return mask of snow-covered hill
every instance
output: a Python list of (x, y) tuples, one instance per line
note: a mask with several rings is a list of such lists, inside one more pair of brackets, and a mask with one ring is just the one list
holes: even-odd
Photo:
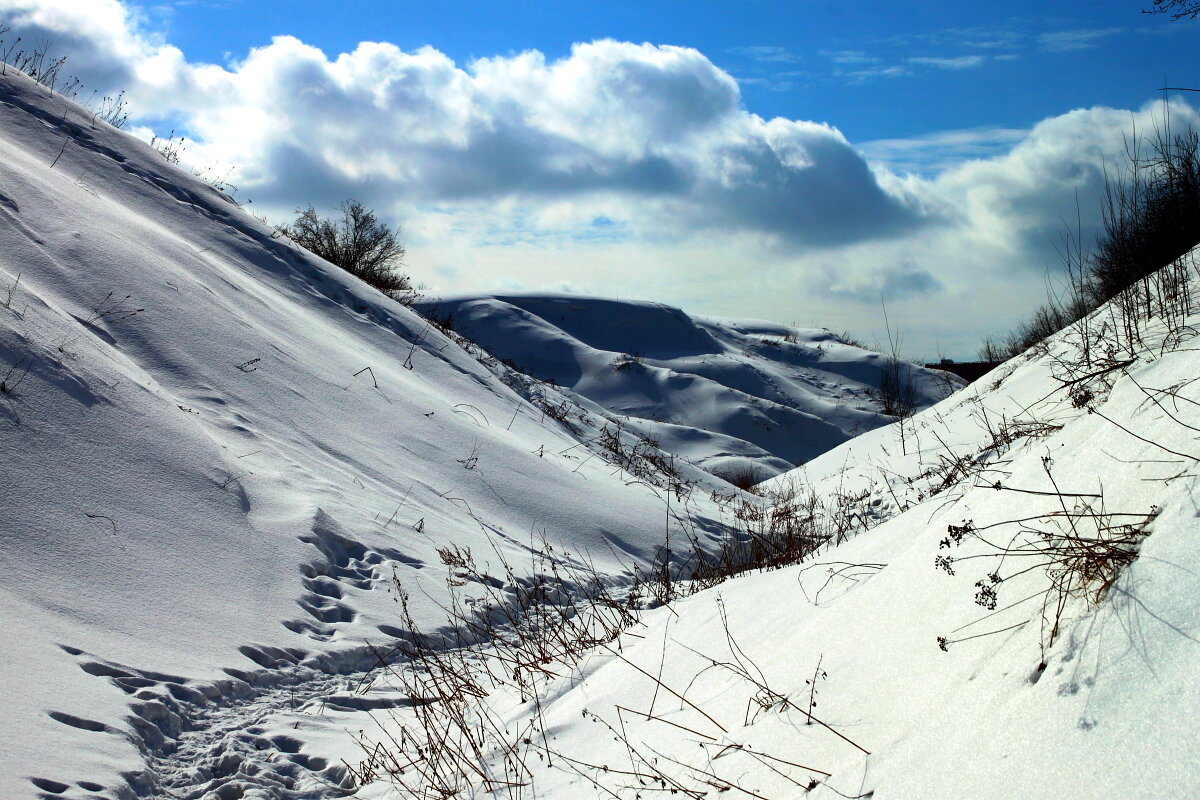
[[(544, 293), (423, 299), (415, 307), (530, 376), (564, 387), (575, 401), (596, 411), (620, 415), (622, 424), (711, 472), (723, 476), (752, 476), (755, 483), (804, 463), (856, 435), (895, 420), (884, 412), (878, 389), (889, 358), (847, 343), (826, 329), (801, 329), (765, 321), (700, 318), (661, 304)], [(962, 385), (948, 375), (901, 362), (902, 380), (913, 387), (913, 407), (923, 409)]]
[[(912, 419), (864, 434), (763, 487), (775, 490), (771, 514), (738, 516), (747, 535), (818, 545), (804, 562), (738, 577), (700, 576), (709, 587), (642, 616), (620, 636), (551, 661), (536, 693), (495, 671), (514, 659), (509, 644), (464, 673), (490, 690), (457, 713), (370, 715), (376, 728), (352, 757), (327, 733), (337, 728), (365, 729), (363, 712), (341, 713), (317, 727), (294, 715), (314, 729), (306, 746), (325, 755), (339, 754), (366, 780), (361, 797), (417, 796), (420, 787), (455, 788), (455, 776), (437, 765), (448, 760), (502, 797), (585, 797), (926, 798), (1192, 797), (1200, 793), (1200, 687), (1195, 678), (1200, 652), (1200, 473), (1200, 398), (1195, 340), (1200, 327), (1200, 249), (1057, 336)], [(415, 671), (381, 676), (364, 698), (412, 697)], [(479, 578), (465, 575), (463, 593), (487, 595)], [(467, 745), (472, 736), (483, 744), (479, 756)]]
[[(358, 671), (375, 662), (366, 645), (386, 646), (399, 633), (393, 578), (411, 594), (414, 614), (426, 623), (440, 622), (445, 591), (438, 549), (453, 545), (499, 555), (525, 567), (544, 541), (612, 577), (650, 566), (664, 549), (664, 532), (678, 528), (705, 542), (719, 536), (727, 524), (707, 493), (726, 484), (687, 463), (672, 464), (630, 432), (599, 437), (607, 424), (544, 387), (529, 401), (418, 316), (286, 241), (210, 187), (172, 166), (152, 149), (11, 69), (0, 81), (0, 302), (0, 590), (5, 628), (0, 796), (144, 796), (206, 785), (222, 767), (170, 759), (173, 751), (209, 735), (197, 719), (288, 686), (335, 685), (330, 673)], [(297, 767), (309, 782), (342, 779)]]
[[(873, 429), (770, 481), (772, 507), (660, 448), (697, 437), (696, 461), (717, 472), (723, 456), (778, 467), (780, 443), (716, 429), (730, 420), (785, 420), (782, 397), (808, 398), (796, 426), (838, 405), (811, 388), (826, 380), (838, 393), (868, 385), (871, 356), (804, 331), (778, 347), (760, 342), (789, 330), (690, 318), (660, 306), (543, 296), (460, 299), (454, 322), (492, 352), (460, 347), (433, 325), (294, 246), (152, 150), (12, 71), (0, 80), (0, 592), (3, 614), (0, 798), (270, 798), (492, 796), (513, 798), (648, 797), (1174, 797), (1200, 794), (1198, 723), (1200, 450), (1195, 285), (1156, 286), (1149, 320), (1141, 302), (1102, 308), (1088, 322), (904, 422)], [(696, 562), (693, 550), (760, 558), (778, 567), (729, 580)], [(827, 443), (849, 434), (855, 418), (848, 400)], [(780, 394), (757, 392), (762, 369)], [(613, 354), (642, 355), (617, 371)]]

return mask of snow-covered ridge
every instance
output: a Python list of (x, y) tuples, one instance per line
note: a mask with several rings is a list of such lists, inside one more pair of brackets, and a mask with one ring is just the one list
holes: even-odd
[[(508, 293), (484, 296), (457, 296), (423, 300), (415, 306), (529, 376), (564, 387), (575, 401), (598, 412), (618, 415), (624, 426), (661, 443), (663, 447), (720, 476), (750, 475), (762, 481), (806, 462), (858, 434), (889, 423), (895, 418), (884, 413), (878, 390), (888, 357), (849, 344), (826, 329), (800, 329), (772, 322), (694, 317), (664, 304), (551, 293)], [(934, 403), (962, 384), (942, 373), (903, 363), (904, 380), (912, 384), (918, 410)]]

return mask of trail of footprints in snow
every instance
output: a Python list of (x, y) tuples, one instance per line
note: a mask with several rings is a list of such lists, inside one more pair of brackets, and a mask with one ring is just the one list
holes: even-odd
[[(65, 645), (63, 649), (80, 659), (80, 667), (91, 676), (105, 677), (132, 697), (129, 731), (119, 731), (103, 723), (52, 710), (49, 715), (58, 722), (87, 731), (123, 735), (143, 754), (147, 766), (143, 771), (122, 773), (123, 784), (107, 787), (85, 781), (74, 784), (87, 794), (74, 793), (70, 784), (44, 777), (30, 778), (45, 798), (103, 797), (118, 800), (153, 797), (205, 800), (312, 800), (350, 795), (351, 785), (345, 766), (303, 753), (300, 740), (283, 735), (266, 736), (268, 719), (286, 709), (300, 709), (315, 701), (328, 707), (353, 709), (362, 706), (352, 689), (372, 660), (365, 651), (332, 657), (316, 656), (299, 663), (306, 653), (292, 649), (257, 648), (258, 658), (276, 657), (283, 666), (208, 684), (88, 658), (83, 652)], [(388, 706), (388, 702), (376, 700), (371, 706)]]
[(423, 562), (399, 551), (371, 549), (351, 539), (342, 533), (336, 521), (323, 511), (318, 510), (313, 522), (311, 534), (300, 538), (318, 549), (323, 557), (301, 567), (307, 592), (298, 602), (311, 618), (283, 622), (288, 629), (319, 641), (327, 641), (336, 637), (335, 625), (354, 621), (357, 613), (343, 601), (349, 589), (367, 590), (388, 575), (382, 565), (386, 562), (397, 562), (416, 568), (424, 566)]
[[(301, 649), (245, 645), (238, 650), (262, 668), (254, 671), (226, 668), (229, 679), (205, 683), (101, 660), (77, 648), (62, 646), (88, 675), (107, 679), (132, 698), (127, 731), (61, 711), (47, 712), (54, 721), (85, 731), (125, 737), (144, 755), (146, 769), (122, 774), (123, 784), (107, 787), (85, 781), (72, 784), (41, 775), (30, 779), (44, 799), (109, 798), (120, 800), (155, 797), (189, 800), (313, 800), (350, 795), (350, 780), (344, 766), (302, 752), (302, 743), (293, 737), (267, 734), (268, 718), (289, 710), (303, 711), (306, 707), (341, 710), (374, 710), (400, 707), (408, 702), (398, 695), (365, 697), (353, 691), (360, 679), (377, 665), (376, 651), (364, 646), (333, 653), (311, 654)], [(302, 566), (307, 591), (298, 602), (313, 619), (285, 622), (285, 627), (323, 641), (336, 637), (336, 624), (354, 620), (354, 611), (342, 601), (349, 588), (367, 589), (384, 577), (387, 561), (421, 568), (422, 562), (398, 552), (376, 551), (346, 537), (332, 518), (318, 510), (310, 534), (300, 538), (318, 548), (322, 557)], [(388, 636), (405, 635), (399, 628), (382, 624), (379, 629)]]

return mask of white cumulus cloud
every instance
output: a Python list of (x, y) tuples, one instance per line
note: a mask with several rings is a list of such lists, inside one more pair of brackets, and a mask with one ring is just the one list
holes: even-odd
[[(1023, 130), (988, 128), (854, 145), (830, 124), (785, 118), (763, 119), (745, 108), (736, 80), (695, 49), (605, 40), (577, 44), (557, 61), (533, 51), (458, 63), (432, 46), (409, 51), (385, 42), (362, 42), (348, 52), (331, 54), (292, 37), (278, 36), (224, 64), (194, 63), (119, 0), (0, 0), (0, 20), (28, 41), (48, 40), (92, 90), (126, 90), (140, 125), (187, 131), (190, 158), (235, 168), (229, 179), (275, 220), (310, 202), (323, 209), (354, 196), (404, 224), (413, 274), (442, 290), (571, 286), (583, 291), (660, 299), (694, 310), (856, 328), (871, 337), (881, 296), (889, 298), (891, 319), (919, 332), (909, 340), (929, 353), (933, 339), (961, 358), (981, 334), (1005, 329), (1037, 299), (1065, 223), (1074, 224), (1077, 198), (1084, 230), (1096, 229), (1104, 166), (1119, 164), (1131, 124), (1150, 131), (1155, 108), (1133, 112), (1102, 108), (1074, 110)], [(842, 65), (877, 74), (906, 70), (855, 51), (826, 54)], [(912, 65), (956, 70), (979, 66), (984, 56), (910, 59)], [(1060, 49), (1096, 42), (1113, 31), (1082, 31), (1041, 42)], [(1195, 110), (1177, 103), (1172, 124), (1196, 123)], [(931, 333), (930, 299), (936, 299), (941, 333)], [(770, 57), (785, 51), (764, 47), (746, 50), (751, 57)]]
[(3, 0), (14, 29), (54, 39), (86, 79), (126, 89), (136, 112), (178, 119), (194, 141), (193, 153), (237, 167), (230, 179), (261, 204), (330, 203), (349, 194), (417, 206), (516, 200), (540, 204), (604, 196), (641, 199), (655, 211), (613, 209), (616, 218), (632, 218), (644, 234), (662, 236), (696, 229), (754, 231), (793, 246), (823, 246), (896, 235), (922, 225), (923, 219), (908, 197), (882, 188), (864, 159), (833, 126), (809, 122), (760, 118), (743, 109), (737, 82), (695, 49), (604, 40), (574, 45), (569, 55), (553, 62), (534, 51), (458, 64), (431, 46), (410, 53), (388, 43), (366, 42), (333, 57), (292, 37), (279, 36), (227, 66), (188, 63), (172, 46), (143, 32), (138, 19), (116, 0), (76, 3), (65, 0)]

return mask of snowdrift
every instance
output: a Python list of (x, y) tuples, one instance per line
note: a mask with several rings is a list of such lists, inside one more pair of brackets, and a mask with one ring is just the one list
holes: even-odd
[[(549, 293), (486, 295), (427, 299), (415, 304), (419, 311), (480, 345), (483, 349), (532, 377), (561, 386), (581, 405), (620, 416), (623, 424), (709, 471), (722, 476), (749, 475), (760, 481), (796, 467), (858, 434), (895, 420), (885, 412), (878, 392), (889, 358), (847, 343), (826, 329), (800, 329), (771, 322), (701, 318), (662, 304)], [(926, 408), (963, 384), (955, 377), (902, 362), (902, 379), (913, 388), (913, 408)]]

